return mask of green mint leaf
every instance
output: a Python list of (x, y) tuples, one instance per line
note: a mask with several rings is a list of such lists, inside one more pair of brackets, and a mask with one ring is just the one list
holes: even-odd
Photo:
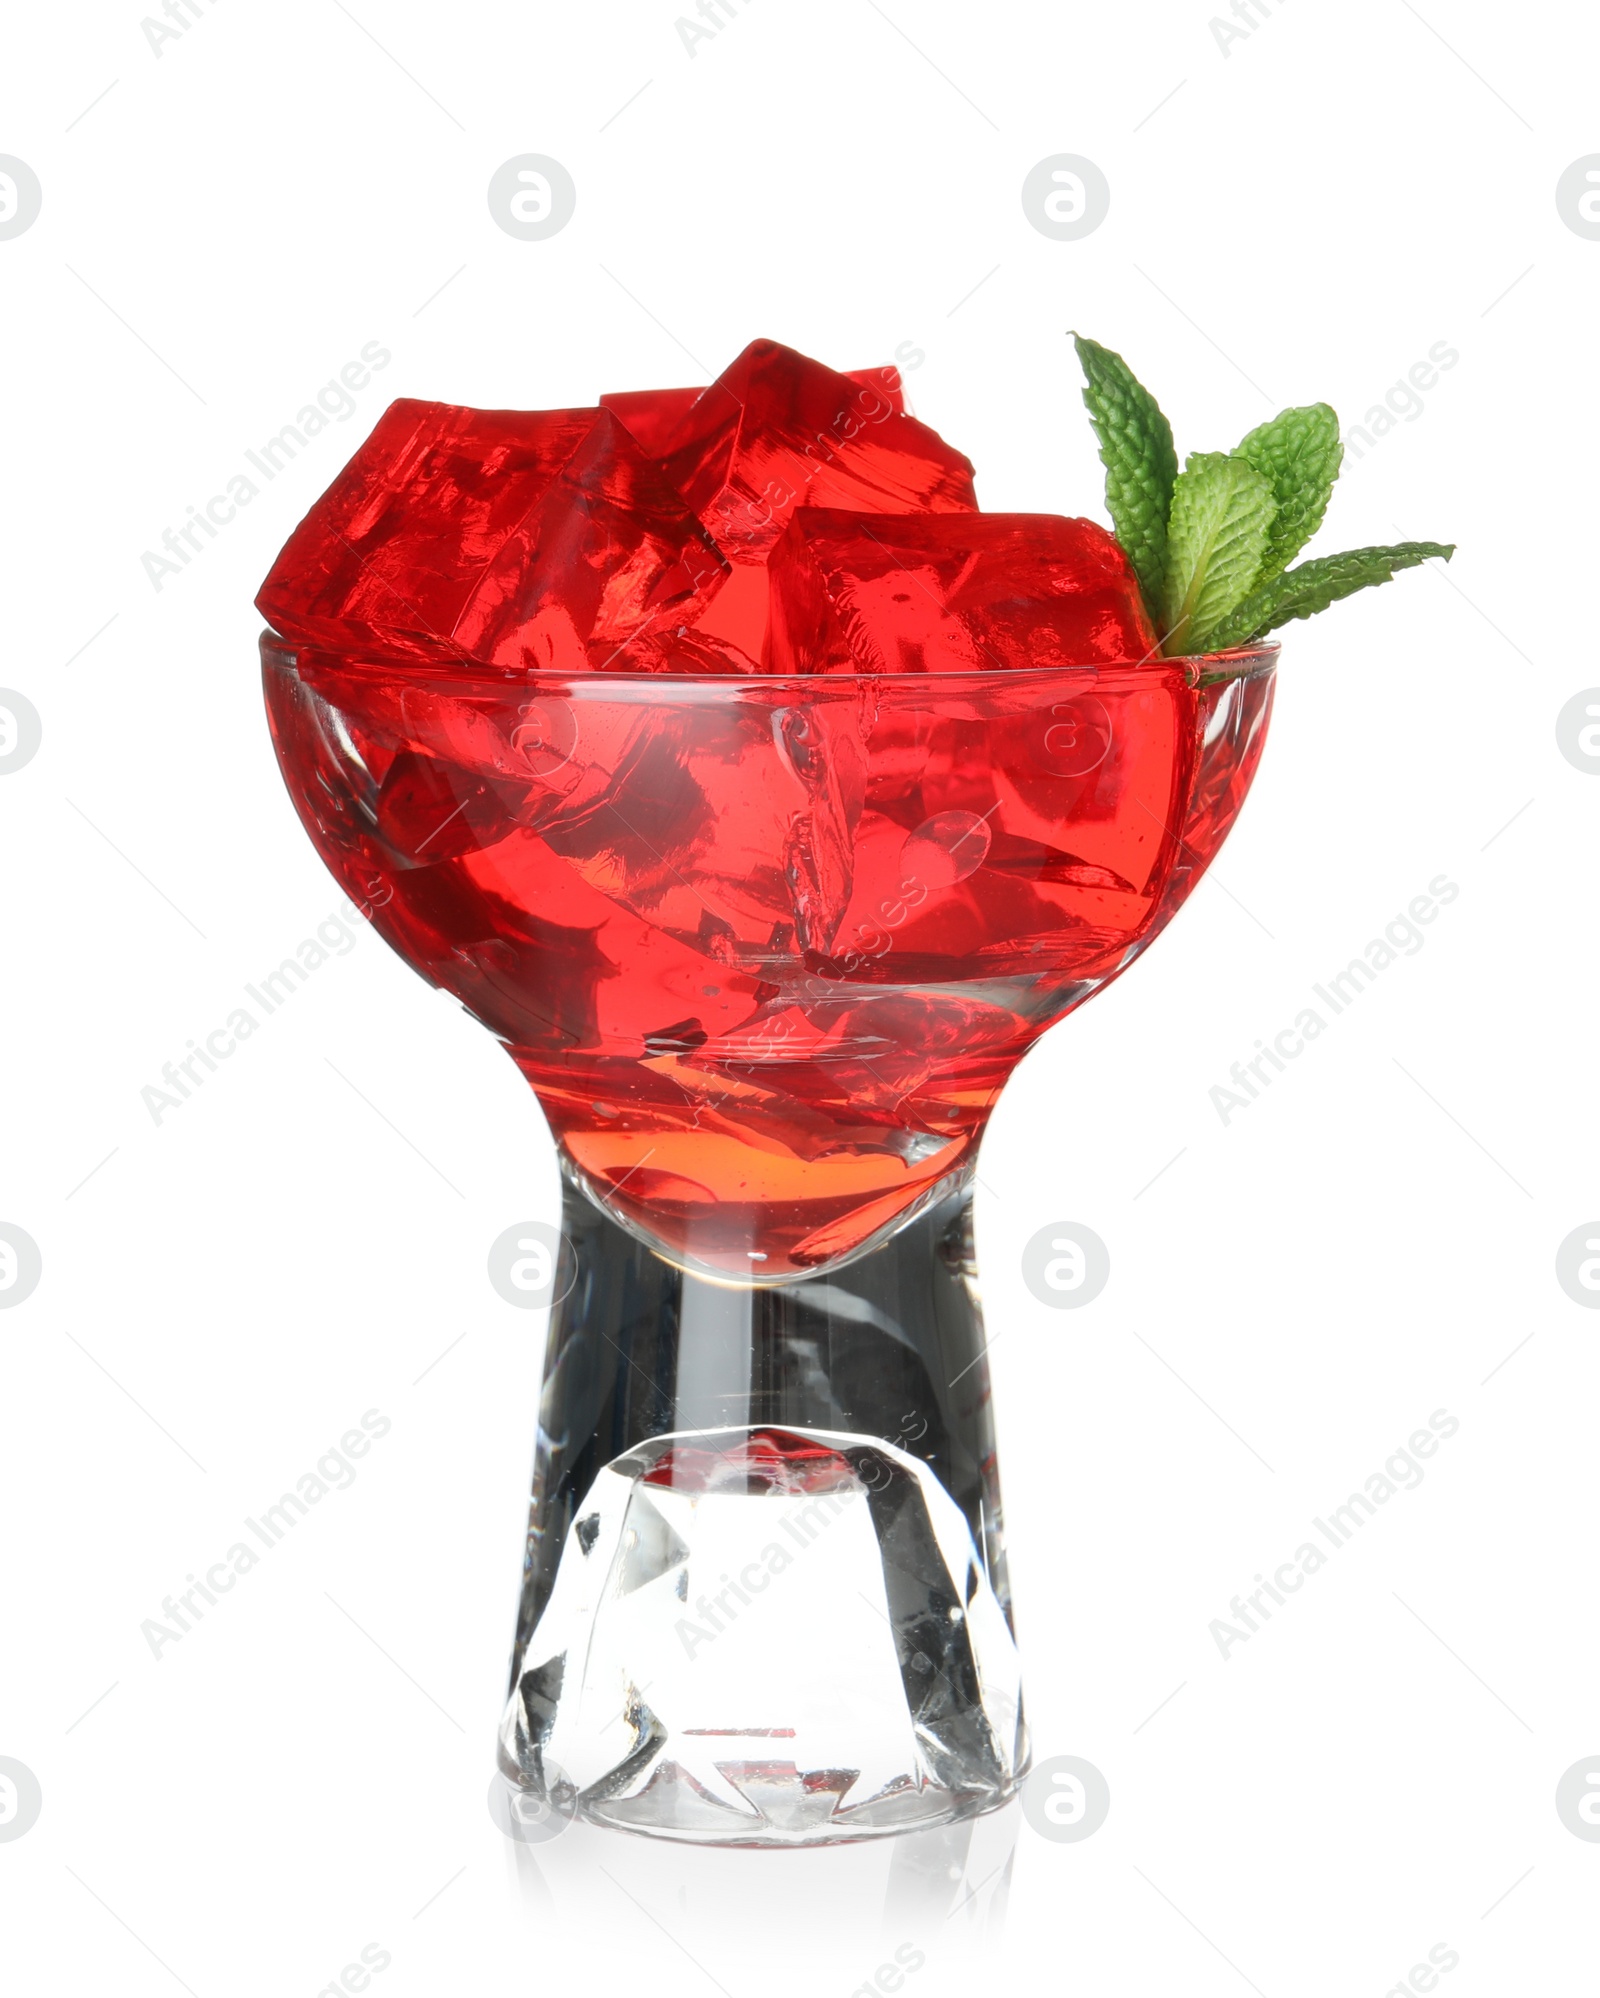
[(1277, 508), (1270, 480), (1243, 459), (1217, 453), (1191, 453), (1175, 485), (1168, 534), (1168, 571), (1164, 608), (1164, 649), (1169, 656), (1206, 650), (1213, 632), (1250, 592), (1260, 569)]
[(1397, 571), (1413, 567), (1430, 558), (1449, 560), (1455, 551), (1454, 544), (1411, 542), (1392, 546), (1364, 548), (1308, 561), (1283, 574), (1239, 604), (1210, 634), (1211, 648), (1221, 650), (1246, 644), (1290, 620), (1308, 618), (1354, 592), (1389, 581)]
[(1320, 526), (1342, 460), (1343, 448), (1335, 412), (1326, 402), (1286, 410), (1250, 433), (1233, 452), (1271, 481), (1278, 507), (1254, 589), (1259, 589), (1284, 569)]
[(1158, 620), (1164, 599), (1167, 571), (1168, 519), (1177, 472), (1177, 460), (1170, 425), (1153, 398), (1119, 355), (1074, 333), (1073, 337), (1086, 382), (1083, 394), (1106, 471), (1106, 502), (1118, 539), (1128, 557), (1153, 620)]

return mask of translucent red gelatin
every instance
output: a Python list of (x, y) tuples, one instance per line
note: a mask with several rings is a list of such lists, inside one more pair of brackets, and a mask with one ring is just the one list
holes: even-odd
[[(318, 645), (362, 648), (518, 670), (603, 671), (635, 635), (665, 634), (712, 600), (729, 569), (692, 509), (611, 411), (480, 412), (426, 403), (396, 403), (290, 539), (258, 596), (258, 605), (282, 634)], [(640, 658), (632, 670), (653, 670), (656, 662)]]
[(976, 510), (971, 463), (927, 426), (904, 414), (897, 375), (892, 388), (874, 378), (885, 370), (845, 376), (771, 340), (754, 341), (694, 403), (660, 449), (663, 471), (703, 521), (723, 553), (735, 561), (760, 562), (799, 506), (832, 507), (882, 514), (970, 512)]
[(264, 649), (276, 747), (299, 811), (324, 857), (399, 952), (498, 1033), (537, 1092), (571, 1166), (624, 1223), (698, 1268), (759, 1281), (819, 1268), (858, 1249), (965, 1172), (1005, 1077), (1041, 1030), (1119, 972), (1183, 900), (1227, 832), (1253, 772), (1270, 696), (1270, 652), (1226, 662), (1227, 683), (1205, 686), (1195, 663), (1162, 661), (1122, 552), (1093, 522), (977, 513), (969, 461), (907, 413), (894, 369), (844, 374), (762, 339), (708, 386), (610, 395), (595, 409), (487, 412), (413, 400), (394, 404), (287, 543), (257, 601), (281, 635)]
[(665, 1450), (644, 1474), (641, 1482), (692, 1494), (777, 1495), (807, 1495), (863, 1488), (849, 1459), (812, 1437), (769, 1426), (744, 1432), (735, 1446), (719, 1451), (696, 1444), (676, 1444)]
[(1231, 825), (1256, 764), (1270, 702), (1274, 649), (1217, 663), (1235, 677), (1205, 686), (1193, 661), (1065, 670), (728, 680), (502, 674), (293, 648), (264, 640), (266, 697), (276, 745), (297, 809), (325, 860), (394, 948), (497, 1032), (534, 1088), (569, 1160), (609, 1210), (671, 1254), (705, 1270), (761, 1280), (814, 1269), (859, 1248), (968, 1168), (999, 1089), (1038, 1033), (1124, 969), (1192, 889)]
[(597, 408), (493, 412), (407, 399), (393, 404), (281, 551), (256, 601), (280, 634), (314, 646), (536, 671), (747, 673), (760, 669), (767, 622), (766, 555), (800, 505), (859, 507), (876, 514), (974, 509), (970, 463), (906, 411), (899, 373), (892, 366), (841, 374), (772, 341), (755, 341), (709, 387), (606, 394)]
[(988, 514), (872, 515), (809, 507), (798, 510), (768, 560), (771, 608), (765, 651), (767, 669), (781, 673), (966, 672), (1145, 661), (1159, 648), (1126, 556), (1112, 535), (1092, 521), (1057, 516)]

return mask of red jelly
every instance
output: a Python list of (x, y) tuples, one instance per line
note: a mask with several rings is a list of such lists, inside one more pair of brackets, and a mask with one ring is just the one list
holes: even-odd
[(763, 1279), (814, 1268), (858, 1246), (967, 1168), (1010, 1069), (1044, 1029), (1125, 968), (1187, 895), (1234, 818), (1258, 751), (1271, 679), (1198, 689), (1186, 664), (973, 674), (758, 677), (494, 675), (267, 646), (265, 687), (279, 757), (300, 814), (324, 858), (395, 948), (502, 1037), (574, 1167), (611, 1210), (696, 1267)]
[(1050, 516), (990, 514), (888, 517), (809, 509), (798, 511), (769, 559), (771, 613), (764, 661), (771, 672), (953, 672), (1144, 661), (1159, 649), (1127, 560), (1114, 538), (1091, 521)]
[(497, 1033), (533, 1087), (572, 1168), (611, 1212), (686, 1264), (731, 1277), (771, 1279), (827, 1266), (960, 1180), (1009, 1071), (1041, 1032), (1126, 967), (1191, 891), (1232, 823), (1253, 771), (1269, 709), (1273, 650), (1207, 667), (1160, 659), (1124, 560), (1110, 537), (1087, 521), (976, 513), (967, 461), (904, 412), (893, 371), (847, 377), (759, 341), (711, 389), (613, 397), (605, 409), (518, 414), (397, 403), (294, 535), (264, 585), (266, 694), (278, 754), (295, 803), (319, 851), (394, 948)]
[(664, 448), (664, 469), (731, 559), (759, 561), (800, 505), (830, 506), (884, 513), (976, 511), (971, 464), (932, 431), (897, 408), (898, 391), (834, 372), (771, 341), (756, 341), (700, 396)]

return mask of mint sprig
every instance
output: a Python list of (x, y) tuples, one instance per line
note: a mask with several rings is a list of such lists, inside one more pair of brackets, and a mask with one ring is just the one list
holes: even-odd
[(1210, 634), (1210, 643), (1215, 650), (1247, 644), (1288, 621), (1312, 617), (1336, 601), (1359, 590), (1388, 582), (1398, 572), (1431, 558), (1450, 559), (1454, 545), (1416, 542), (1366, 548), (1308, 561), (1279, 576), (1239, 604)]
[(1336, 412), (1324, 402), (1286, 410), (1249, 433), (1231, 453), (1192, 453), (1179, 474), (1170, 423), (1120, 355), (1074, 333), (1085, 378), (1084, 398), (1105, 464), (1107, 509), (1168, 657), (1240, 647), (1291, 620), (1313, 616), (1344, 596), (1388, 581), (1400, 570), (1430, 559), (1450, 560), (1455, 544), (1416, 542), (1357, 550), (1287, 566), (1320, 527), (1343, 459)]
[(1247, 435), (1233, 453), (1270, 479), (1278, 506), (1256, 587), (1284, 569), (1320, 526), (1344, 455), (1337, 417), (1331, 406), (1323, 403), (1285, 410)]
[(1171, 427), (1154, 400), (1118, 354), (1074, 333), (1077, 353), (1085, 375), (1084, 397), (1106, 472), (1106, 501), (1118, 539), (1127, 554), (1148, 607), (1159, 605), (1164, 595), (1167, 567), (1168, 525), (1178, 467)]
[(1175, 485), (1169, 524), (1168, 567), (1163, 623), (1167, 649), (1204, 650), (1214, 627), (1247, 594), (1260, 571), (1277, 508), (1271, 483), (1243, 459), (1225, 454), (1191, 454)]

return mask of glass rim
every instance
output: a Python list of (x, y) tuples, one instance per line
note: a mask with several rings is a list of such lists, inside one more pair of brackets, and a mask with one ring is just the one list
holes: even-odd
[(888, 673), (644, 673), (613, 669), (502, 668), (474, 659), (423, 658), (378, 650), (345, 649), (286, 637), (267, 626), (260, 635), (261, 656), (298, 672), (301, 654), (432, 684), (443, 682), (509, 691), (540, 685), (636, 697), (648, 688), (659, 698), (686, 697), (690, 689), (753, 692), (787, 688), (818, 688), (965, 689), (977, 684), (1029, 685), (1068, 678), (1130, 686), (1170, 671), (1180, 672), (1191, 689), (1263, 677), (1275, 671), (1282, 644), (1270, 639), (1208, 653), (1165, 657), (1157, 654), (1140, 661), (1092, 662), (1053, 666)]

